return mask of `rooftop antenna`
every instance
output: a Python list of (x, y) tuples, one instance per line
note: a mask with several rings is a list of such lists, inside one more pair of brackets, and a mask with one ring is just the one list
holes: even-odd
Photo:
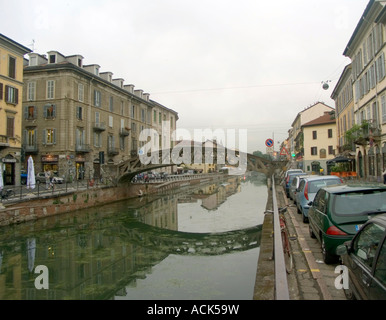
[(33, 53), (35, 50), (35, 41), (36, 40), (32, 39), (32, 44), (28, 45), (32, 48)]

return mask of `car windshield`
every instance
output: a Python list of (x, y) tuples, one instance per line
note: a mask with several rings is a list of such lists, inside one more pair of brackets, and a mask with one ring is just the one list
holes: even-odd
[(386, 212), (386, 190), (367, 190), (365, 191), (361, 191), (335, 195), (333, 205), (333, 210), (336, 215), (358, 215), (375, 214), (379, 213)]
[(311, 193), (315, 193), (321, 188), (330, 185), (341, 183), (340, 179), (326, 179), (322, 180), (310, 181), (308, 185), (308, 192)]

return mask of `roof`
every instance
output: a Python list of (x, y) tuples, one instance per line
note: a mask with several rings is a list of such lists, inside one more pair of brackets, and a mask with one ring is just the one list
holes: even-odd
[(329, 112), (325, 112), (325, 114), (324, 115), (309, 122), (302, 125), (303, 127), (310, 126), (322, 125), (329, 124), (334, 124), (336, 123), (336, 119), (331, 117), (331, 115)]
[(32, 52), (32, 50), (26, 47), (11, 39), (0, 33), (0, 41), (5, 43), (9, 46), (20, 52), (20, 54), (24, 55), (24, 54)]
[(354, 192), (364, 190), (385, 190), (386, 193), (386, 185), (384, 185), (376, 183), (364, 183), (360, 184), (356, 183), (348, 183), (346, 184), (342, 184), (324, 187), (324, 189), (328, 190), (329, 193), (343, 193)]
[(296, 121), (304, 112), (309, 110), (309, 109), (313, 108), (319, 104), (323, 105), (331, 109), (332, 110), (333, 110), (335, 109), (327, 105), (323, 102), (316, 102), (316, 103), (310, 106), (299, 112), (298, 113), (291, 125), (293, 127)]

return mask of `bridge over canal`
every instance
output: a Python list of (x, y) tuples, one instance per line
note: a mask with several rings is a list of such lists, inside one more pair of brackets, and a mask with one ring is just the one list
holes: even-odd
[(227, 166), (235, 168), (243, 173), (247, 171), (254, 171), (263, 173), (270, 178), (276, 169), (281, 169), (288, 164), (288, 160), (282, 161), (272, 160), (247, 153), (233, 150), (223, 147), (200, 147), (200, 148), (188, 146), (166, 149), (144, 155), (138, 155), (118, 164), (116, 168), (119, 183), (127, 183), (131, 181), (134, 176), (142, 172), (149, 171), (160, 168), (173, 166), (183, 164), (197, 164), (201, 163), (210, 164), (216, 164), (222, 167)]

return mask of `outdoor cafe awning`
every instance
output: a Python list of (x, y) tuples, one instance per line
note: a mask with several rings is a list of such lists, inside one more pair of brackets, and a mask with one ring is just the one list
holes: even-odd
[(338, 156), (333, 159), (327, 161), (327, 164), (337, 163), (346, 162), (350, 162), (355, 160), (353, 159), (342, 156)]

